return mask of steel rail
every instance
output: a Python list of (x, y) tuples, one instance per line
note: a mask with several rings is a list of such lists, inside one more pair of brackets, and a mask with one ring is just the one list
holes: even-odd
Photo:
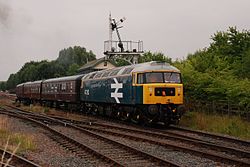
[(106, 162), (107, 163), (111, 164), (111, 166), (123, 166), (123, 165), (110, 158), (103, 155), (97, 151), (93, 149), (82, 143), (80, 143), (77, 141), (69, 137), (58, 131), (51, 128), (45, 124), (33, 119), (17, 114), (12, 112), (12, 113), (7, 112), (9, 111), (4, 110), (0, 110), (0, 113), (9, 115), (10, 116), (15, 117), (17, 118), (26, 120), (36, 124), (45, 129), (49, 131), (55, 135), (60, 137), (77, 146), (77, 148), (81, 148), (83, 150), (88, 152), (94, 156), (99, 158)]
[[(219, 139), (225, 141), (231, 142), (233, 143), (237, 143), (243, 145), (250, 146), (250, 141), (248, 140), (243, 140), (227, 136), (219, 135), (221, 134), (216, 134), (208, 132), (201, 131), (197, 130), (193, 130), (191, 129), (178, 126), (170, 126), (171, 129), (179, 130), (180, 131), (184, 131), (200, 135), (213, 138)], [(168, 131), (162, 130), (162, 132), (166, 132)]]
[[(7, 166), (13, 166), (13, 165), (15, 166), (19, 164), (23, 165), (21, 166), (32, 167), (39, 167), (41, 166), (25, 158), (12, 153), (1, 148), (0, 149), (0, 153), (1, 155), (5, 154), (4, 158), (7, 159), (9, 159), (11, 156), (12, 154), (12, 160), (11, 160), (9, 165)], [(3, 165), (7, 165), (6, 163), (2, 162)]]
[[(151, 132), (143, 130), (130, 129), (122, 127), (117, 127), (113, 125), (108, 125), (101, 123), (96, 123), (94, 122), (90, 124), (93, 126), (107, 127), (108, 129), (113, 128), (119, 128), (125, 131), (129, 131), (135, 133), (141, 133), (141, 134), (154, 136), (160, 138), (164, 138), (168, 139), (177, 140), (184, 142), (193, 144), (193, 143), (211, 148), (215, 150), (219, 150), (227, 152), (230, 152), (238, 156), (240, 155), (244, 158), (249, 158), (250, 154), (248, 151), (244, 151), (239, 149), (229, 147), (221, 146), (214, 144), (209, 143), (202, 141), (196, 140), (195, 138), (187, 139), (182, 137), (178, 137), (171, 135), (158, 133), (156, 132)], [(244, 161), (239, 160), (235, 158), (217, 155), (217, 158), (215, 154), (211, 153), (206, 153), (199, 151), (201, 150), (196, 150), (196, 154), (199, 155), (205, 155), (211, 159), (218, 159), (218, 158), (223, 159), (221, 158), (227, 159), (228, 162), (231, 162), (243, 165), (250, 165), (250, 164)], [(98, 131), (104, 133), (108, 133), (114, 135), (123, 135), (127, 137), (127, 138), (131, 138), (131, 136), (127, 136), (123, 134), (120, 134), (102, 130), (93, 128), (93, 127), (84, 126), (84, 128), (86, 128), (93, 131)], [(87, 122), (67, 120), (72, 122), (74, 122), (88, 125), (89, 123)], [(157, 144), (159, 144), (163, 146), (174, 147), (176, 148), (177, 146), (173, 146), (167, 145), (161, 142)], [(142, 138), (139, 139), (143, 141), (154, 142), (153, 140), (147, 139), (143, 140)], [(54, 116), (53, 118), (62, 120), (66, 120), (68, 119), (57, 117)], [(177, 149), (181, 149), (183, 151), (187, 150), (187, 148), (181, 148), (178, 146), (179, 148)], [(159, 132), (170, 133), (167, 131), (161, 131)], [(155, 140), (154, 144), (158, 143)], [(61, 122), (62, 123), (66, 124), (64, 123), (66, 122)], [(189, 152), (191, 151), (189, 148)], [(71, 126), (70, 123), (69, 126)]]
[[(169, 166), (182, 166), (174, 162), (163, 159), (160, 158), (153, 155), (147, 153), (134, 148), (123, 144), (105, 137), (87, 130), (85, 130), (76, 126), (68, 124), (60, 120), (52, 119), (48, 117), (46, 118), (49, 119), (52, 121), (57, 121), (55, 122), (60, 123), (64, 126), (70, 127), (81, 131), (87, 134), (95, 137), (105, 141), (114, 143), (115, 145), (119, 145), (120, 147), (125, 148), (125, 149), (133, 152), (138, 155), (138, 154), (148, 159), (150, 159), (154, 162), (160, 165)], [(55, 130), (38, 121), (34, 120), (30, 118), (27, 119), (27, 117), (21, 116), (28, 120), (32, 121), (43, 126), (51, 131), (55, 131)], [(124, 166), (121, 164), (120, 164), (116, 161), (117, 164), (114, 165)], [(61, 135), (63, 134), (58, 134), (60, 132), (56, 131), (57, 134), (63, 136)], [(75, 142), (74, 139), (71, 139), (71, 142)], [(42, 116), (42, 118), (46, 117), (47, 116)], [(31, 116), (34, 116), (32, 113)], [(78, 145), (81, 143), (77, 143)], [(62, 135), (64, 136), (66, 135)], [(38, 115), (37, 116), (38, 118)]]

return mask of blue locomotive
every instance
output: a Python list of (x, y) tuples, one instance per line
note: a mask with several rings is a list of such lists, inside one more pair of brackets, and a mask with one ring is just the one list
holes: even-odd
[[(183, 101), (183, 86), (180, 71), (167, 63), (159, 62), (150, 62), (139, 64), (114, 68), (90, 73), (82, 75), (50, 79), (39, 82), (34, 82), (34, 90), (37, 90), (36, 96), (32, 96), (32, 91), (26, 92), (28, 86), (32, 85), (32, 82), (21, 84), (16, 87), (18, 100), (32, 103), (34, 100), (46, 104), (58, 106), (64, 105), (65, 106), (73, 105), (83, 112), (108, 116), (123, 120), (131, 120), (134, 122), (150, 123), (161, 122), (166, 124), (175, 123), (179, 120), (184, 112)], [(36, 99), (31, 99), (30, 97), (36, 97)], [(30, 96), (26, 95), (30, 93)]]

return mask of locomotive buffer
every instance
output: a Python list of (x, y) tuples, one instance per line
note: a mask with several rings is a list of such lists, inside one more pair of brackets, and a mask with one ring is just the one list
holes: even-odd
[[(138, 63), (138, 59), (141, 54), (143, 54), (143, 42), (139, 40), (140, 41), (134, 42), (136, 41), (122, 41), (121, 38), (119, 31), (118, 30), (123, 27), (121, 26), (120, 25), (127, 19), (124, 17), (118, 21), (117, 21), (113, 18), (111, 18), (111, 13), (109, 16), (109, 40), (105, 41), (104, 42), (104, 53), (106, 56), (106, 60), (111, 59), (115, 60), (119, 58), (119, 59), (123, 59), (130, 63), (131, 64), (136, 64)], [(113, 40), (112, 38), (114, 30), (116, 32), (118, 40)]]

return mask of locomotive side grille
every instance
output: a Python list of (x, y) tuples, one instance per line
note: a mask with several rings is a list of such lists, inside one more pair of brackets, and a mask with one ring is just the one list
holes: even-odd
[(155, 96), (175, 96), (175, 88), (155, 88)]

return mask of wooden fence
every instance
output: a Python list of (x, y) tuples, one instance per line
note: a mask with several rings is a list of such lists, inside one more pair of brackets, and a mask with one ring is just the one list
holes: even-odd
[(219, 100), (221, 101), (203, 101), (187, 99), (185, 100), (185, 104), (187, 111), (189, 111), (206, 112), (211, 114), (215, 113), (223, 115), (229, 115), (227, 116), (236, 115), (240, 116), (243, 118), (249, 121), (250, 121), (250, 107), (241, 106), (231, 101)]

